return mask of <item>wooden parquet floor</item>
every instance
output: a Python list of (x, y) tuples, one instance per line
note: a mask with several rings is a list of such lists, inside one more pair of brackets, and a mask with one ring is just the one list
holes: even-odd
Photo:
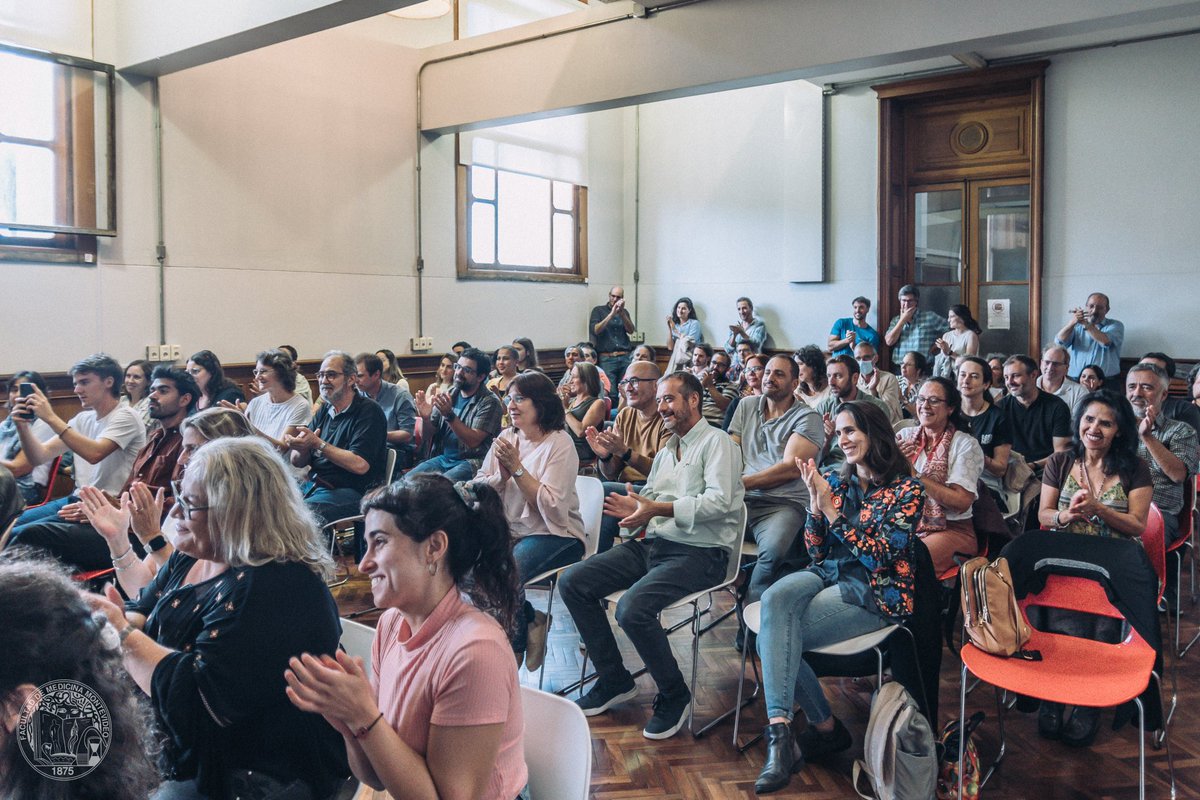
[[(593, 735), (592, 799), (599, 800), (658, 798), (665, 800), (745, 800), (756, 797), (752, 788), (765, 756), (761, 742), (742, 754), (731, 744), (732, 720), (696, 740), (685, 730), (668, 741), (652, 742), (641, 735), (655, 690), (648, 675), (637, 679), (641, 694), (635, 699), (589, 721)], [(1136, 726), (1111, 731), (1111, 713), (1107, 711), (1095, 745), (1082, 750), (1038, 738), (1035, 715), (1010, 711), (1006, 713), (1007, 753), (1003, 764), (981, 793), (988, 800), (1123, 800), (1137, 797), (1138, 755)], [(870, 702), (870, 687), (850, 679), (823, 679), (834, 710), (852, 732), (856, 746), (827, 764), (805, 766), (786, 790), (770, 797), (828, 800), (857, 797), (849, 781), (853, 759), (860, 757)], [(1178, 672), (1180, 702), (1171, 730), (1178, 798), (1200, 798), (1200, 645), (1181, 662)], [(696, 711), (697, 725), (733, 706), (737, 688), (740, 655), (734, 649), (735, 622), (730, 618), (702, 638)], [(544, 689), (552, 691), (578, 680), (582, 660), (573, 623), (557, 597), (547, 655)], [(988, 715), (977, 736), (985, 764), (990, 763), (999, 748), (994, 692), (982, 685), (968, 697), (968, 714), (981, 709)], [(939, 727), (957, 712), (959, 661), (946, 653), (941, 674)], [(1147, 798), (1169, 798), (1166, 750), (1153, 750), (1147, 737)], [(352, 581), (334, 591), (343, 615), (371, 606), (368, 584), (354, 571)], [(760, 732), (765, 721), (761, 700), (743, 711), (742, 740)], [(686, 676), (692, 661), (687, 629), (672, 635), (673, 649)], [(1200, 608), (1185, 605), (1184, 634), (1195, 633)], [(631, 645), (618, 633), (627, 664), (633, 669), (641, 664)], [(530, 601), (544, 611), (547, 593), (531, 591)], [(538, 676), (520, 670), (521, 683), (536, 687)], [(725, 595), (718, 600), (717, 610), (730, 608), (732, 599)], [(378, 616), (374, 614), (359, 619), (371, 625)]]

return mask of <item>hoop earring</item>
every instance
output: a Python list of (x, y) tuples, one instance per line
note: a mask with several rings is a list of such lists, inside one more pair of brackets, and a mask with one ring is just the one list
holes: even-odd
[(437, 566), (436, 562), (431, 562), (427, 564), (428, 573), (432, 576), (436, 575), (437, 571)]

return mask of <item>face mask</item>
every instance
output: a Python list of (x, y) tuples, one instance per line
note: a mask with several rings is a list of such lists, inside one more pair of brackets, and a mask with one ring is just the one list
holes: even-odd
[(870, 376), (874, 371), (874, 362), (867, 360), (859, 360), (858, 362), (860, 370), (860, 374), (865, 377)]

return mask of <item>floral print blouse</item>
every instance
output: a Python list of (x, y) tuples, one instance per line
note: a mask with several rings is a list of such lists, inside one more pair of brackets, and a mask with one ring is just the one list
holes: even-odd
[(925, 498), (923, 486), (917, 478), (910, 476), (899, 477), (887, 485), (867, 487), (857, 519), (849, 520), (841, 513), (849, 486), (838, 470), (827, 468), (821, 472), (830, 485), (833, 504), (838, 513), (832, 522), (817, 514), (810, 514), (805, 529), (805, 542), (809, 554), (816, 563), (823, 561), (830, 551), (831, 535), (842, 541), (850, 552), (867, 570), (872, 593), (880, 612), (890, 618), (906, 618), (912, 614), (915, 594), (914, 541), (916, 527), (921, 517)]

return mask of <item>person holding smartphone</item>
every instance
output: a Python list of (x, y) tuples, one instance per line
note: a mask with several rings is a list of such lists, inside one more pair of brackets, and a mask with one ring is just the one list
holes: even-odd
[[(6, 405), (10, 412), (8, 417), (0, 423), (0, 465), (9, 470), (16, 480), (19, 491), (26, 504), (41, 503), (45, 496), (50, 476), (51, 463), (33, 465), (25, 455), (22, 449), (14, 410), (19, 397), (28, 397), (40, 390), (44, 395), (47, 390), (45, 381), (39, 373), (32, 371), (21, 371), (13, 375), (8, 384)], [(56, 435), (43, 420), (29, 417), (29, 412), (23, 412), (25, 421), (31, 421), (31, 434), (40, 442), (45, 443)]]

